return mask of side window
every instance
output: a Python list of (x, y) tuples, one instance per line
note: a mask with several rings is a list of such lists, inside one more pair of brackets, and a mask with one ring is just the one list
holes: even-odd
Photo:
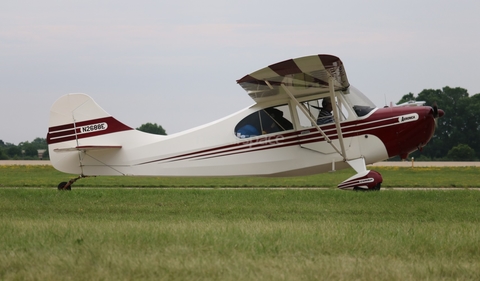
[[(307, 101), (302, 103), (305, 107), (310, 113), (312, 118), (316, 121), (317, 125), (322, 125), (332, 123), (334, 122), (335, 118), (333, 114), (333, 106), (336, 106), (340, 115), (338, 117), (340, 122), (346, 120), (348, 116), (348, 112), (343, 104), (340, 100), (333, 103), (329, 100), (331, 99), (327, 97), (327, 98), (318, 99)], [(300, 125), (303, 127), (310, 127), (315, 126), (311, 122), (305, 115), (297, 105), (297, 110), (299, 117)]]
[(293, 129), (292, 121), (290, 111), (288, 105), (283, 105), (279, 106), (271, 107), (262, 109), (249, 115), (243, 119), (236, 125), (235, 130), (235, 135), (240, 138), (247, 138), (265, 134), (269, 134)]

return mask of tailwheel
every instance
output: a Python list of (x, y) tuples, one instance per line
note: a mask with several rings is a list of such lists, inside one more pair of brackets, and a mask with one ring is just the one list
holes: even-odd
[(81, 178), (88, 177), (83, 174), (79, 176), (75, 178), (71, 179), (67, 182), (63, 182), (59, 183), (58, 188), (57, 186), (58, 190), (69, 190), (70, 192), (72, 184), (76, 181)]
[(71, 184), (67, 186), (68, 182), (61, 182), (62, 183), (59, 183), (57, 188), (59, 189), (57, 190), (71, 190)]

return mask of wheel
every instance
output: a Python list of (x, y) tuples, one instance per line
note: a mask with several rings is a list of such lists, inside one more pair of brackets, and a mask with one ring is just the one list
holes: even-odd
[(67, 184), (67, 182), (61, 182), (60, 184), (59, 182), (58, 189), (59, 190), (71, 190), (71, 185), (69, 186), (65, 189), (64, 188)]
[(365, 192), (372, 191), (380, 191), (381, 187), (381, 183), (378, 183), (375, 187), (371, 189), (367, 189), (358, 187), (354, 187), (353, 191), (361, 191)]

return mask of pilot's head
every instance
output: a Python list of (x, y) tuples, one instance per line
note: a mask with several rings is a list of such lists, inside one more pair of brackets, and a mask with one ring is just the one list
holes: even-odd
[(322, 107), (330, 111), (332, 110), (332, 106), (330, 98), (326, 97), (328, 98), (324, 98), (322, 101)]

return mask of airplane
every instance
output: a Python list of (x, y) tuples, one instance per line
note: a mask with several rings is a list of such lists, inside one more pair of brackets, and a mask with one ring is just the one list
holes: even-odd
[[(397, 155), (404, 159), (413, 151), (422, 149), (433, 136), (437, 119), (445, 113), (435, 105), (426, 107), (423, 102), (412, 102), (397, 106), (378, 108), (361, 92), (349, 83), (342, 61), (334, 55), (320, 54), (281, 61), (246, 75), (236, 81), (254, 101), (253, 105), (213, 122), (171, 135), (156, 135), (139, 131), (121, 122), (101, 108), (90, 96), (80, 93), (68, 94), (59, 98), (51, 107), (47, 140), (51, 164), (59, 171), (80, 176), (58, 185), (58, 190), (69, 190), (76, 180), (91, 176), (163, 176), (167, 177), (250, 176), (279, 177), (299, 176), (323, 173), (351, 167), (357, 173), (337, 185), (339, 189), (367, 191), (380, 190), (383, 179), (380, 173), (367, 169), (367, 165), (388, 159)], [(321, 112), (329, 105), (329, 113)]]

